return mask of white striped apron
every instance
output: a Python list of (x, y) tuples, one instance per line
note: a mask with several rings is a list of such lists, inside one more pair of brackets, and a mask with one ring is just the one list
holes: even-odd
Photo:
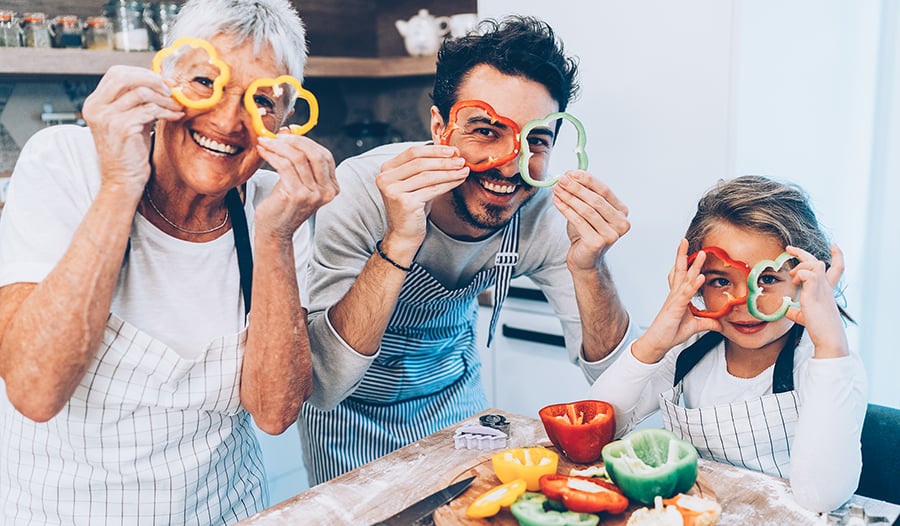
[(475, 337), (475, 322), (478, 308), (475, 297), (493, 284), (496, 288), (491, 327), (492, 333), (518, 256), (519, 216), (517, 212), (505, 228), (502, 243), (492, 268), (480, 270), (464, 288), (448, 290), (423, 267), (414, 263), (405, 280), (381, 343), (380, 350), (358, 388), (332, 411), (323, 411), (304, 403), (301, 413), (300, 428), (306, 465), (313, 485), (333, 478), (485, 409), (487, 403), (481, 380), (481, 364)]
[[(178, 352), (110, 313), (99, 350), (65, 408), (46, 423), (36, 423), (15, 410), (4, 395), (0, 401), (0, 525), (9, 526), (66, 525), (221, 525), (234, 523), (266, 508), (269, 498), (261, 451), (248, 414), (240, 402), (240, 372), (247, 338), (246, 327), (239, 333), (214, 339), (197, 358), (182, 359)], [(233, 189), (227, 196), (240, 271), (245, 313), (249, 312), (252, 257), (247, 224), (239, 193)]]
[(687, 408), (682, 406), (683, 378), (702, 357), (722, 341), (721, 334), (710, 332), (679, 355), (673, 388), (660, 394), (660, 406), (665, 426), (683, 439), (693, 443), (701, 457), (785, 478), (789, 477), (790, 449), (799, 416), (799, 397), (793, 387), (793, 364), (794, 350), (802, 332), (802, 326), (795, 324), (785, 345), (777, 358), (773, 373), (773, 393), (751, 400), (698, 408)]

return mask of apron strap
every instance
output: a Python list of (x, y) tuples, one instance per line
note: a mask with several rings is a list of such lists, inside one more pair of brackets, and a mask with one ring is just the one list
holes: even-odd
[(232, 227), (238, 260), (241, 288), (244, 300), (245, 315), (249, 315), (251, 304), (251, 297), (253, 266), (253, 257), (247, 220), (240, 194), (237, 188), (232, 188), (226, 195), (225, 201), (232, 219)]
[(517, 211), (513, 216), (505, 229), (501, 247), (495, 257), (496, 278), (495, 285), (494, 304), (489, 329), (487, 345), (490, 348), (502, 305), (508, 293), (509, 285), (515, 266), (518, 262), (519, 232), (519, 212)]
[[(788, 333), (788, 337), (776, 360), (773, 372), (773, 393), (780, 393), (792, 391), (794, 387), (793, 382), (793, 365), (794, 353), (804, 329), (801, 325), (795, 323)], [(673, 386), (677, 386), (691, 369), (712, 349), (720, 343), (724, 338), (719, 332), (709, 332), (683, 351), (676, 360), (675, 373)]]

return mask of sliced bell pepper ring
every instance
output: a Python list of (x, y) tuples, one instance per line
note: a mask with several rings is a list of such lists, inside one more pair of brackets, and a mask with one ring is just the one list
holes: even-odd
[(539, 410), (539, 415), (549, 439), (563, 454), (573, 462), (587, 464), (600, 459), (602, 448), (615, 437), (615, 418), (613, 406), (606, 402), (597, 400), (584, 400), (575, 402), (549, 405)]
[(494, 487), (478, 497), (470, 504), (466, 510), (466, 516), (472, 518), (485, 518), (493, 516), (500, 512), (501, 507), (507, 507), (514, 503), (522, 494), (526, 492), (526, 483), (524, 479), (517, 479), (510, 482)]
[(673, 507), (679, 512), (683, 519), (684, 526), (712, 526), (716, 524), (721, 514), (721, 508), (720, 504), (712, 499), (691, 495), (681, 493), (669, 499), (665, 499), (662, 501), (666, 506)]
[(539, 493), (525, 492), (516, 502), (511, 505), (510, 510), (521, 526), (596, 526), (599, 521), (599, 516), (591, 513), (581, 513), (557, 509), (546, 496)]
[[(520, 130), (517, 124), (509, 118), (500, 115), (486, 102), (479, 100), (463, 100), (455, 103), (450, 110), (447, 125), (440, 137), (440, 144), (449, 146), (451, 135), (460, 128), (457, 122), (460, 110), (467, 108), (479, 108), (486, 112), (492, 124), (498, 122), (509, 128), (515, 137), (519, 137)], [(520, 150), (520, 144), (518, 140), (512, 140), (512, 151), (498, 158), (489, 158), (487, 162), (473, 163), (467, 160), (465, 166), (476, 172), (488, 170), (508, 163), (518, 155)]]
[(174, 54), (184, 46), (190, 46), (194, 48), (202, 48), (209, 55), (209, 63), (218, 68), (219, 74), (213, 81), (213, 93), (209, 98), (197, 100), (186, 97), (178, 86), (172, 87), (172, 97), (186, 107), (196, 109), (207, 109), (217, 104), (223, 95), (224, 85), (230, 80), (230, 69), (226, 63), (219, 59), (215, 48), (208, 42), (204, 40), (190, 37), (183, 37), (178, 39), (170, 45), (160, 50), (155, 54), (151, 64), (151, 69), (157, 73), (162, 73), (162, 61), (169, 56)]
[(782, 268), (785, 262), (796, 258), (785, 251), (774, 260), (763, 260), (756, 263), (750, 271), (748, 277), (748, 291), (747, 304), (749, 313), (753, 316), (761, 320), (769, 322), (776, 321), (784, 317), (791, 306), (799, 308), (799, 303), (792, 298), (787, 296), (783, 296), (781, 306), (772, 313), (765, 313), (759, 310), (758, 301), (763, 292), (763, 288), (759, 286), (759, 277), (762, 272), (769, 268), (777, 270)]
[(291, 75), (283, 75), (276, 78), (258, 78), (248, 86), (243, 98), (243, 102), (246, 109), (250, 113), (254, 129), (259, 136), (275, 138), (276, 134), (266, 128), (259, 110), (254, 102), (254, 97), (258, 89), (265, 87), (279, 87), (284, 84), (288, 84), (294, 88), (297, 94), (297, 98), (306, 101), (309, 107), (309, 120), (302, 125), (291, 125), (289, 129), (293, 135), (303, 135), (317, 125), (319, 114), (319, 106), (316, 97), (309, 91), (303, 88), (299, 81)]
[[(687, 261), (687, 265), (690, 266), (701, 251), (708, 255), (712, 255), (716, 257), (726, 265), (737, 269), (748, 275), (750, 271), (749, 265), (742, 261), (735, 260), (730, 257), (724, 249), (714, 246), (700, 248), (702, 249), (689, 255)], [(737, 305), (743, 304), (747, 302), (748, 296), (732, 297), (722, 308), (716, 311), (702, 310), (690, 303), (689, 308), (693, 315), (698, 317), (718, 319), (727, 314)]]
[(589, 477), (558, 475), (543, 475), (540, 480), (541, 492), (550, 499), (561, 500), (566, 508), (571, 511), (583, 513), (590, 513), (607, 512), (615, 514), (623, 512), (629, 505), (628, 499), (619, 488), (613, 484), (600, 479)]
[(536, 491), (540, 489), (539, 480), (543, 474), (555, 474), (557, 470), (559, 457), (557, 453), (548, 449), (539, 447), (531, 448), (514, 448), (503, 450), (492, 455), (492, 463), (495, 473), (500, 481), (505, 483), (520, 478), (525, 480), (528, 491)]
[(586, 142), (586, 132), (582, 123), (574, 116), (566, 112), (554, 112), (543, 118), (530, 121), (523, 126), (520, 133), (519, 148), (523, 153), (519, 160), (519, 173), (523, 180), (528, 184), (535, 187), (549, 187), (559, 182), (559, 176), (546, 180), (535, 180), (530, 176), (529, 163), (532, 154), (528, 145), (528, 134), (534, 127), (545, 125), (559, 119), (567, 120), (572, 123), (577, 132), (575, 151), (578, 170), (585, 170), (588, 166), (588, 158), (585, 150)]
[(652, 504), (655, 497), (669, 498), (679, 493), (687, 492), (695, 483), (698, 475), (697, 460), (697, 451), (691, 443), (680, 439), (672, 432), (664, 429), (648, 428), (634, 431), (623, 438), (610, 443), (604, 447), (602, 454), (606, 470), (611, 479), (628, 498), (636, 500), (646, 505)]

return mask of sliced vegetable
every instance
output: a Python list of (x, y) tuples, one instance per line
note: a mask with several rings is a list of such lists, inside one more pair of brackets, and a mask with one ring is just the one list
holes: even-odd
[(755, 264), (748, 275), (748, 291), (747, 304), (749, 313), (753, 316), (761, 320), (769, 322), (776, 321), (784, 317), (791, 306), (800, 307), (799, 303), (789, 296), (783, 296), (782, 301), (779, 307), (770, 313), (765, 312), (759, 308), (758, 302), (763, 293), (763, 288), (759, 286), (759, 277), (766, 269), (771, 268), (777, 270), (782, 268), (787, 261), (796, 258), (785, 251), (774, 260), (762, 260)]
[(623, 512), (629, 506), (629, 501), (615, 485), (600, 479), (588, 477), (559, 475), (543, 475), (540, 480), (541, 492), (550, 499), (561, 500), (568, 510), (583, 513), (595, 513), (604, 511), (615, 514)]
[(600, 459), (602, 448), (614, 438), (615, 432), (614, 409), (608, 402), (594, 400), (585, 400), (571, 403), (555, 404), (541, 408), (539, 414), (549, 439), (567, 458), (574, 462), (587, 464)]
[(711, 499), (682, 493), (663, 501), (666, 505), (676, 508), (681, 515), (685, 526), (711, 526), (716, 524), (721, 514), (721, 507), (718, 502)]
[(516, 480), (494, 487), (481, 495), (470, 504), (466, 511), (466, 515), (471, 518), (484, 518), (496, 515), (500, 511), (501, 507), (507, 507), (517, 500), (526, 490), (526, 483), (524, 479), (516, 479)]
[(532, 448), (514, 448), (503, 450), (492, 455), (492, 464), (496, 475), (501, 482), (510, 482), (518, 478), (525, 479), (528, 491), (539, 491), (539, 480), (542, 475), (549, 474), (555, 474), (557, 470), (559, 457), (557, 453), (548, 449), (540, 447)]
[[(689, 255), (686, 264), (691, 265), (701, 251), (707, 254), (707, 257), (713, 256), (719, 259), (727, 267), (732, 267), (741, 271), (744, 275), (748, 275), (750, 271), (749, 265), (742, 261), (732, 259), (724, 249), (716, 246), (702, 247), (700, 250)], [(723, 307), (716, 311), (702, 310), (690, 303), (689, 308), (694, 316), (701, 317), (718, 319), (732, 311), (734, 306), (746, 303), (748, 296), (744, 295), (739, 297), (731, 297)]]
[(600, 517), (594, 514), (560, 510), (556, 508), (557, 504), (540, 493), (526, 492), (510, 507), (510, 510), (521, 526), (597, 526)]
[(684, 526), (683, 518), (676, 507), (664, 505), (662, 497), (656, 497), (654, 500), (654, 507), (650, 508), (645, 507), (636, 509), (630, 516), (626, 526), (650, 525), (655, 526)]
[(680, 439), (673, 433), (664, 429), (649, 428), (635, 431), (623, 438), (612, 442), (603, 448), (602, 455), (606, 470), (612, 480), (628, 498), (636, 500), (646, 505), (653, 503), (655, 497), (669, 498), (679, 493), (687, 492), (695, 483), (697, 476), (697, 452), (692, 444)]

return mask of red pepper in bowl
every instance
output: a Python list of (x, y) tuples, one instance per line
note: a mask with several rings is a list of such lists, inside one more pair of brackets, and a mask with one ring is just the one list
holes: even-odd
[(607, 402), (596, 400), (585, 400), (575, 402), (549, 405), (539, 410), (539, 415), (549, 439), (570, 461), (577, 463), (590, 463), (599, 459), (604, 446), (614, 439), (615, 431), (615, 417), (613, 407)]

